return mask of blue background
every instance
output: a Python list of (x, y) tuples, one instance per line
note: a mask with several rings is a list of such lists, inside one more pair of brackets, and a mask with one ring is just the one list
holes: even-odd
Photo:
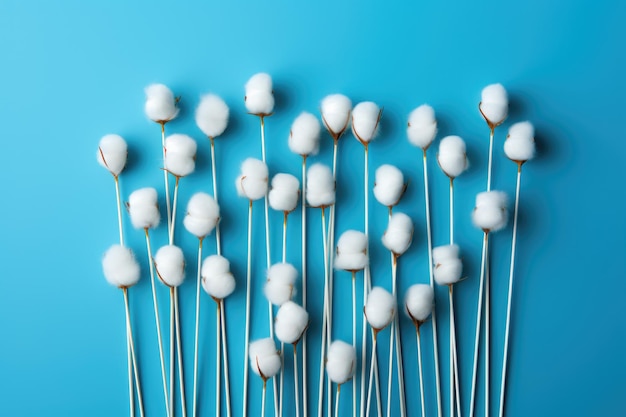
[[(513, 196), (516, 166), (503, 157), (502, 142), (510, 123), (528, 119), (536, 125), (538, 157), (524, 167), (507, 410), (509, 416), (616, 415), (622, 413), (625, 376), (626, 205), (622, 190), (624, 140), (620, 120), (624, 112), (624, 3), (616, 1), (437, 2), (314, 2), (101, 2), (20, 2), (6, 0), (0, 3), (0, 113), (2, 144), (0, 159), (4, 188), (0, 217), (3, 240), (0, 256), (0, 416), (116, 416), (128, 414), (122, 293), (105, 282), (100, 265), (101, 254), (118, 239), (113, 180), (95, 161), (98, 139), (109, 132), (123, 135), (130, 145), (129, 163), (121, 178), (123, 196), (142, 186), (162, 187), (159, 128), (143, 115), (144, 86), (161, 81), (182, 97), (180, 118), (168, 125), (169, 131), (191, 134), (199, 143), (197, 172), (181, 182), (180, 212), (194, 191), (211, 191), (209, 145), (195, 125), (192, 114), (202, 92), (221, 94), (232, 110), (228, 131), (217, 141), (224, 255), (231, 259), (239, 287), (227, 304), (234, 413), (240, 415), (241, 401), (246, 202), (237, 197), (233, 185), (243, 158), (260, 155), (257, 118), (245, 114), (243, 85), (252, 74), (265, 70), (275, 78), (276, 114), (267, 121), (268, 159), (271, 172), (300, 173), (300, 161), (286, 146), (290, 123), (303, 109), (318, 114), (319, 101), (329, 93), (342, 92), (357, 102), (371, 99), (385, 108), (380, 136), (371, 147), (371, 184), (374, 169), (382, 163), (395, 163), (409, 180), (409, 190), (397, 209), (409, 213), (417, 224), (414, 245), (400, 263), (400, 293), (414, 282), (428, 282), (420, 151), (407, 143), (404, 126), (410, 110), (427, 101), (435, 108), (440, 125), (438, 137), (459, 133), (467, 142), (471, 169), (456, 181), (456, 228), (468, 278), (456, 288), (463, 408), (467, 415), (480, 254), (481, 233), (472, 227), (469, 217), (475, 194), (485, 188), (488, 131), (476, 108), (483, 86), (501, 81), (511, 94), (510, 118), (496, 133), (494, 186)], [(126, 237), (145, 270), (141, 283), (130, 292), (147, 415), (164, 415), (143, 236), (124, 218)], [(341, 139), (337, 231), (362, 227), (362, 147), (349, 135)], [(496, 411), (511, 227), (493, 237), (493, 407)], [(191, 393), (196, 241), (179, 225), (176, 239), (188, 255), (188, 279), (181, 289), (187, 392)], [(214, 303), (203, 296), (202, 312), (201, 415), (213, 415)], [(267, 335), (266, 303), (259, 292), (265, 263), (261, 202), (255, 204), (254, 313), (252, 339)], [(378, 240), (386, 226), (386, 210), (371, 197), (372, 272), (374, 283), (389, 288), (389, 257)], [(434, 245), (447, 243), (447, 182), (430, 151)], [(402, 317), (410, 417), (419, 415), (413, 325)], [(309, 210), (311, 291), (321, 287), (320, 212)], [(349, 340), (349, 277), (336, 273), (337, 293), (335, 336)], [(447, 387), (447, 313), (445, 291), (438, 292), (443, 389)], [(427, 412), (435, 412), (429, 324), (424, 329)], [(299, 268), (299, 214), (292, 215), (288, 258)], [(281, 214), (272, 213), (272, 259), (279, 261)], [(318, 355), (311, 349), (310, 403), (315, 403)], [(251, 375), (250, 402), (253, 411), (260, 409), (260, 380)], [(313, 160), (330, 163), (332, 141), (324, 134), (321, 154)], [(312, 303), (312, 334), (319, 334), (319, 300)], [(154, 250), (166, 241), (163, 227), (154, 235)], [(347, 414), (350, 390), (346, 388), (341, 404)], [(165, 314), (168, 291), (158, 287)], [(214, 240), (208, 239), (205, 254), (214, 252)], [(386, 375), (386, 355), (381, 353), (382, 375)], [(480, 389), (477, 412), (484, 408)]]

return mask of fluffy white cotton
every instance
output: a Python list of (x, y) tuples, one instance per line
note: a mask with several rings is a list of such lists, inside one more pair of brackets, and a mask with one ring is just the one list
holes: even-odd
[(287, 301), (280, 306), (275, 319), (274, 328), (277, 339), (286, 344), (292, 344), (298, 342), (308, 326), (309, 320), (309, 315), (305, 309), (292, 301)]
[(249, 354), (250, 364), (253, 372), (265, 379), (269, 379), (278, 373), (281, 367), (281, 362), (280, 353), (277, 349), (272, 338), (264, 338), (250, 343), (249, 348)]
[(199, 238), (203, 238), (211, 233), (216, 226), (220, 216), (220, 210), (218, 205), (212, 197), (206, 193), (199, 192), (194, 194), (187, 204), (187, 211), (183, 223), (187, 231)]
[(267, 273), (267, 279), (264, 288), (264, 293), (267, 299), (273, 304), (279, 306), (290, 300), (294, 292), (294, 285), (298, 275), (296, 268), (292, 265), (288, 263), (279, 263), (271, 266)]
[(127, 206), (131, 218), (131, 222), (136, 229), (143, 229), (154, 228), (158, 226), (160, 222), (160, 214), (158, 206), (156, 189), (149, 187), (145, 187), (137, 190), (130, 194)]
[(237, 191), (239, 196), (247, 198), (250, 200), (257, 200), (265, 196), (268, 190), (268, 170), (267, 165), (260, 160), (253, 158), (248, 158), (243, 163), (241, 167), (241, 175), (237, 178), (236, 183)]
[(248, 112), (255, 115), (264, 116), (272, 114), (274, 106), (273, 86), (271, 77), (265, 73), (257, 73), (250, 78), (246, 84), (245, 89), (246, 93), (245, 100), (245, 104)]
[(337, 244), (334, 268), (349, 271), (359, 271), (365, 268), (369, 262), (369, 258), (367, 252), (367, 237), (364, 233), (354, 230), (348, 230), (341, 234)]
[(125, 167), (127, 159), (127, 143), (121, 136), (114, 134), (109, 134), (102, 137), (99, 143), (99, 147), (97, 153), (97, 160), (99, 164), (111, 172), (111, 174), (117, 177)]
[(411, 244), (414, 230), (413, 223), (409, 216), (403, 213), (397, 212), (392, 215), (389, 221), (388, 226), (382, 238), (382, 242), (385, 247), (397, 256), (404, 254)]
[(338, 138), (347, 128), (349, 123), (352, 106), (351, 100), (343, 94), (333, 94), (325, 97), (321, 103), (321, 111), (323, 123), (328, 131), (334, 138)]
[(375, 175), (375, 183), (373, 191), (374, 195), (378, 202), (387, 207), (395, 206), (401, 198), (405, 190), (406, 186), (404, 182), (404, 178), (402, 172), (397, 167), (388, 164), (384, 164), (377, 169)]
[(133, 252), (127, 248), (117, 244), (112, 246), (106, 251), (102, 260), (103, 273), (108, 283), (121, 288), (132, 286), (138, 282), (140, 277), (140, 267), (134, 256)]
[(479, 108), (483, 116), (490, 125), (496, 126), (502, 123), (506, 118), (508, 114), (508, 98), (507, 93), (503, 86), (499, 83), (489, 85), (482, 90)]
[(181, 249), (174, 245), (167, 245), (160, 248), (157, 252), (154, 258), (154, 261), (158, 277), (164, 284), (170, 287), (176, 287), (182, 284), (184, 279), (184, 274), (185, 262), (183, 253)]
[(492, 232), (497, 231), (505, 227), (508, 219), (507, 204), (507, 198), (506, 193), (499, 191), (480, 192), (476, 198), (476, 205), (472, 213), (472, 220), (475, 226), (484, 231)]
[(405, 297), (405, 309), (410, 318), (420, 323), (426, 320), (433, 310), (434, 306), (434, 293), (432, 288), (426, 284), (413, 284), (407, 291)]
[(535, 153), (534, 127), (529, 121), (516, 123), (510, 127), (509, 132), (504, 144), (504, 151), (508, 158), (517, 162), (524, 162), (534, 157)]
[(427, 149), (435, 138), (437, 131), (437, 124), (434, 111), (432, 107), (426, 104), (423, 104), (412, 111), (409, 116), (407, 131), (407, 135), (410, 143), (423, 149)]
[(332, 342), (328, 349), (326, 365), (326, 371), (328, 376), (331, 381), (337, 384), (342, 384), (353, 378), (356, 368), (356, 352), (354, 346), (342, 341), (339, 340)]
[(165, 139), (165, 167), (167, 171), (178, 177), (184, 177), (192, 173), (195, 169), (195, 157), (197, 149), (197, 144), (192, 138), (184, 134), (172, 134)]
[(373, 287), (368, 296), (364, 311), (366, 318), (371, 327), (376, 330), (382, 330), (390, 323), (394, 316), (396, 309), (396, 301), (392, 294), (380, 287)]
[(201, 100), (196, 110), (195, 116), (196, 124), (205, 135), (212, 138), (218, 137), (223, 133), (227, 126), (229, 117), (229, 109), (225, 102), (218, 96), (213, 94), (207, 94), (202, 96)]
[(447, 176), (451, 178), (455, 178), (465, 171), (469, 167), (466, 152), (466, 147), (465, 143), (461, 137), (452, 135), (454, 136), (448, 136), (442, 139), (439, 145), (439, 151), (437, 155), (437, 159), (440, 167)]
[(272, 178), (270, 191), (268, 196), (270, 206), (275, 210), (285, 212), (290, 212), (294, 210), (298, 204), (300, 193), (299, 189), (300, 185), (299, 181), (294, 175), (283, 173), (279, 173)]
[(306, 193), (306, 200), (311, 207), (325, 207), (334, 204), (335, 200), (335, 183), (333, 175), (329, 167), (320, 163), (316, 163), (310, 167), (307, 174)]
[(352, 111), (352, 130), (355, 137), (361, 142), (365, 144), (373, 140), (376, 136), (378, 132), (379, 123), (382, 112), (376, 103), (372, 102), (362, 102), (357, 104)]
[(179, 110), (176, 105), (176, 100), (171, 90), (166, 86), (162, 84), (152, 84), (145, 88), (146, 99), (145, 106), (145, 113), (150, 119), (158, 123), (165, 123), (177, 117)]
[(230, 270), (230, 264), (227, 259), (220, 255), (211, 255), (203, 261), (201, 269), (202, 284), (205, 291), (212, 297), (219, 300), (226, 298), (228, 296), (234, 291), (236, 284), (235, 280)]
[(462, 269), (462, 263), (459, 257), (459, 247), (454, 244), (452, 245), (446, 245), (437, 247), (433, 249), (433, 262), (434, 266), (433, 273), (435, 281), (440, 285), (448, 285), (456, 283), (461, 279)]
[(304, 156), (317, 154), (319, 150), (319, 144), (321, 127), (319, 121), (313, 114), (306, 112), (302, 112), (294, 121), (291, 127), (288, 143), (289, 148), (293, 153)]

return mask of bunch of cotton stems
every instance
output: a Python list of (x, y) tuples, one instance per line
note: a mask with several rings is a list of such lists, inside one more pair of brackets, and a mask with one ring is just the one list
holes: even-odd
[[(335, 417), (339, 417), (340, 394), (342, 385), (353, 378), (356, 368), (356, 351), (354, 346), (340, 340), (336, 340), (330, 344), (327, 355), (326, 364), (326, 370), (328, 378), (337, 385), (335, 404)], [(357, 412), (353, 406), (353, 415)]]
[(483, 245), (479, 286), (479, 293), (477, 311), (474, 352), (472, 382), (470, 401), (470, 417), (473, 417), (475, 399), (480, 331), (484, 297), (485, 323), (484, 351), (485, 363), (485, 413), (489, 411), (489, 396), (490, 392), (489, 385), (490, 345), (490, 298), (489, 250), (489, 234), (505, 227), (508, 219), (507, 204), (507, 197), (505, 193), (500, 191), (486, 191), (478, 194), (476, 198), (476, 205), (472, 213), (472, 220), (475, 226), (483, 231)]
[[(217, 172), (214, 139), (222, 135), (227, 127), (229, 118), (229, 109), (226, 103), (218, 96), (214, 94), (207, 94), (202, 96), (199, 104), (196, 109), (195, 116), (196, 123), (199, 128), (210, 140), (213, 195), (215, 202), (219, 204), (217, 184)], [(217, 254), (221, 256), (221, 244), (220, 227), (218, 222), (215, 229)]]
[(504, 149), (506, 156), (518, 166), (517, 175), (512, 238), (510, 266), (507, 299), (507, 308), (505, 329), (503, 362), (501, 370), (499, 409), (499, 417), (504, 415), (505, 392), (507, 369), (509, 340), (511, 317), (511, 310), (513, 291), (518, 220), (522, 165), (526, 162), (534, 157), (535, 153), (534, 127), (530, 122), (526, 121), (517, 123), (511, 126), (507, 137), (504, 144)]
[(288, 216), (297, 206), (300, 195), (300, 184), (298, 179), (294, 175), (283, 173), (278, 173), (272, 179), (271, 184), (271, 188), (269, 192), (269, 203), (272, 209), (283, 213), (283, 227), (282, 250), (282, 263), (286, 262), (287, 252), (287, 224)]
[(246, 349), (249, 353), (250, 365), (254, 373), (260, 376), (263, 382), (262, 400), (261, 407), (261, 417), (265, 417), (265, 405), (267, 380), (271, 378), (277, 374), (281, 367), (281, 358), (282, 352), (277, 351), (273, 338), (269, 337), (252, 342)]
[(426, 416), (425, 406), (424, 385), (421, 346), (421, 336), (420, 329), (422, 324), (431, 316), (434, 309), (434, 292), (432, 287), (426, 284), (413, 284), (407, 291), (405, 295), (405, 312), (412, 321), (416, 329), (418, 368), (420, 391), (421, 416)]
[(481, 92), (481, 100), (479, 103), (479, 111), (486, 122), (490, 130), (488, 165), (487, 187), (487, 191), (491, 191), (492, 162), (494, 133), (496, 127), (502, 124), (508, 115), (508, 96), (504, 87), (500, 83), (487, 85)]
[(202, 285), (206, 293), (215, 301), (217, 306), (216, 329), (216, 416), (221, 416), (221, 372), (220, 359), (223, 358), (224, 370), (224, 382), (226, 393), (226, 399), (227, 416), (231, 417), (229, 368), (227, 344), (226, 331), (226, 324), (224, 304), (224, 300), (235, 290), (236, 282), (230, 270), (230, 264), (228, 260), (220, 255), (211, 255), (202, 261), (201, 274)]
[[(430, 287), (434, 290), (433, 263), (432, 250), (433, 246), (432, 241), (428, 171), (427, 152), (435, 138), (437, 133), (437, 123), (433, 108), (427, 104), (423, 104), (413, 110), (409, 116), (407, 128), (407, 134), (409, 142), (413, 145), (422, 149), (422, 157), (425, 204), (425, 214), (427, 234), (427, 243)], [(442, 417), (442, 402), (439, 363), (439, 357), (436, 314), (433, 309), (432, 316), (432, 323), (435, 379), (437, 399), (437, 416)]]

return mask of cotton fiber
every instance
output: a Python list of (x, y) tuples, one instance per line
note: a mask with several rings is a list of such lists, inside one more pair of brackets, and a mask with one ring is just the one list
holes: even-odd
[(342, 233), (338, 241), (337, 246), (334, 267), (339, 270), (354, 271), (358, 271), (362, 270), (368, 265), (369, 261), (367, 250), (368, 241), (367, 237), (364, 233), (354, 230), (349, 230)]
[(427, 104), (423, 104), (412, 111), (409, 116), (407, 131), (407, 135), (410, 143), (425, 150), (427, 149), (435, 138), (437, 131), (437, 122), (435, 118), (435, 114), (433, 108)]
[(272, 304), (280, 306), (292, 298), (294, 291), (294, 285), (298, 275), (298, 273), (294, 266), (288, 263), (279, 263), (271, 266), (267, 273), (267, 279), (264, 288), (264, 293), (266, 297)]
[(357, 104), (352, 111), (352, 130), (355, 137), (364, 145), (368, 143), (374, 139), (378, 132), (379, 123), (382, 113), (382, 111), (375, 102), (362, 102)]
[(472, 220), (475, 226), (486, 232), (495, 232), (505, 227), (508, 219), (507, 204), (507, 197), (505, 193), (500, 191), (490, 191), (479, 193), (476, 198), (476, 205), (472, 213)]
[(248, 198), (250, 200), (257, 200), (264, 197), (266, 195), (268, 188), (268, 169), (266, 164), (260, 160), (253, 158), (248, 158), (243, 163), (241, 167), (241, 175), (237, 178), (236, 183), (237, 191), (239, 196)]
[(437, 159), (440, 167), (447, 176), (453, 179), (457, 177), (469, 167), (466, 152), (466, 147), (465, 143), (461, 137), (452, 135), (454, 136), (447, 136), (441, 140), (439, 147), (439, 151), (437, 155)]
[(205, 135), (211, 138), (219, 137), (223, 133), (227, 126), (229, 117), (229, 109), (225, 102), (218, 96), (214, 94), (207, 94), (202, 96), (201, 100), (196, 110), (195, 116), (196, 124)]
[(167, 245), (160, 248), (157, 252), (154, 258), (154, 261), (158, 277), (164, 284), (170, 287), (177, 287), (183, 283), (185, 263), (183, 252), (180, 248), (174, 245)]
[(265, 380), (275, 376), (280, 371), (281, 363), (280, 352), (278, 352), (272, 338), (264, 338), (250, 343), (249, 348), (249, 354), (250, 364), (253, 372), (260, 376)]
[(127, 205), (133, 227), (140, 229), (156, 228), (160, 222), (160, 214), (158, 206), (156, 189), (149, 187), (145, 187), (137, 190), (130, 194), (128, 203)]
[(165, 123), (177, 117), (179, 110), (176, 105), (176, 100), (171, 90), (166, 86), (162, 84), (152, 84), (145, 88), (146, 99), (145, 106), (145, 112), (148, 117), (155, 122), (160, 123)]
[(99, 146), (97, 154), (97, 159), (99, 164), (108, 170), (116, 177), (121, 173), (125, 166), (127, 161), (127, 143), (121, 136), (114, 134), (109, 134), (102, 137), (99, 143)]
[(181, 134), (172, 134), (165, 139), (165, 169), (176, 177), (184, 177), (192, 173), (195, 169), (195, 159), (197, 148), (196, 141), (187, 135)]
[(246, 84), (245, 89), (245, 104), (249, 113), (260, 116), (267, 116), (272, 114), (274, 106), (273, 85), (271, 77), (265, 73), (257, 73), (250, 78)]
[(392, 294), (380, 287), (373, 287), (368, 296), (364, 311), (367, 321), (374, 330), (382, 330), (390, 323), (394, 316), (396, 309), (396, 301)]
[(211, 233), (218, 223), (220, 216), (220, 209), (216, 201), (209, 194), (202, 192), (198, 192), (193, 195), (189, 201), (187, 207), (187, 212), (183, 220), (183, 223), (187, 231), (199, 238), (203, 238)]
[(462, 269), (462, 263), (459, 257), (459, 247), (455, 244), (436, 247), (433, 250), (433, 262), (434, 266), (433, 273), (435, 281), (440, 285), (449, 285), (457, 283), (461, 279)]
[(425, 321), (429, 317), (433, 310), (434, 306), (434, 293), (432, 288), (426, 284), (413, 284), (407, 291), (405, 298), (405, 307), (407, 314), (411, 319), (420, 323)]
[(321, 103), (321, 110), (323, 123), (333, 138), (337, 139), (347, 128), (349, 123), (352, 106), (351, 100), (343, 94), (333, 94), (325, 97)]
[(352, 379), (356, 370), (356, 351), (353, 346), (345, 342), (337, 340), (330, 344), (327, 354), (326, 371), (328, 376), (331, 381), (339, 385), (344, 383)]
[(534, 157), (535, 153), (534, 127), (529, 121), (516, 123), (510, 127), (509, 132), (504, 144), (504, 150), (507, 157), (516, 162), (524, 162)]
[(375, 175), (375, 183), (373, 191), (374, 195), (378, 202), (385, 206), (390, 207), (395, 206), (401, 198), (406, 188), (406, 186), (402, 172), (397, 167), (388, 164), (384, 164), (377, 169)]
[(506, 118), (508, 114), (508, 98), (507, 93), (503, 86), (499, 83), (489, 85), (482, 90), (481, 99), (479, 106), (480, 111), (490, 126), (494, 127), (502, 123)]
[(318, 120), (313, 114), (306, 112), (302, 112), (294, 121), (291, 127), (288, 142), (289, 149), (294, 153), (302, 156), (315, 155), (319, 152), (319, 144), (321, 128)]
[(316, 163), (311, 166), (308, 171), (306, 187), (306, 200), (311, 207), (325, 207), (333, 205), (335, 201), (335, 181), (332, 173), (329, 167), (320, 163)]
[(403, 213), (397, 212), (392, 215), (388, 223), (387, 229), (383, 235), (382, 242), (385, 247), (397, 256), (404, 254), (411, 244), (414, 230), (413, 223), (409, 216)]
[(230, 270), (230, 263), (226, 258), (220, 255), (211, 255), (203, 261), (201, 269), (202, 284), (205, 291), (214, 299), (221, 300), (227, 297), (235, 290), (236, 282)]
[(139, 281), (140, 277), (140, 267), (134, 256), (133, 252), (129, 249), (120, 245), (114, 244), (106, 251), (102, 260), (103, 273), (108, 283), (117, 287), (122, 288), (131, 287)]
[(309, 320), (309, 315), (305, 309), (292, 301), (287, 301), (280, 306), (275, 319), (274, 328), (277, 339), (286, 344), (293, 344), (298, 342), (308, 326)]
[(298, 179), (294, 175), (283, 173), (279, 173), (272, 178), (270, 191), (268, 196), (270, 206), (275, 210), (289, 213), (294, 210), (298, 203), (300, 195), (300, 184)]

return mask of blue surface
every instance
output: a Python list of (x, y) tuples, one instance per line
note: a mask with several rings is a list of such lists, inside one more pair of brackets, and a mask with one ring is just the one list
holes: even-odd
[[(218, 140), (218, 185), (222, 198), (224, 253), (231, 260), (239, 287), (227, 304), (234, 416), (241, 413), (245, 259), (246, 203), (236, 196), (233, 182), (244, 157), (260, 155), (258, 119), (244, 114), (243, 85), (254, 72), (268, 71), (275, 79), (276, 115), (267, 120), (268, 160), (271, 172), (287, 171), (299, 175), (300, 159), (289, 153), (286, 144), (290, 123), (303, 109), (317, 113), (320, 100), (329, 93), (342, 92), (357, 102), (370, 99), (385, 107), (381, 135), (371, 147), (371, 184), (376, 166), (394, 162), (409, 180), (409, 190), (397, 210), (409, 213), (417, 224), (414, 245), (400, 263), (400, 290), (428, 280), (420, 152), (408, 145), (404, 128), (409, 111), (426, 101), (435, 108), (440, 122), (440, 136), (457, 133), (466, 139), (472, 169), (457, 180), (457, 234), (468, 278), (456, 289), (463, 414), (467, 415), (480, 254), (481, 235), (468, 221), (476, 193), (484, 189), (488, 131), (476, 108), (483, 86), (500, 81), (509, 89), (512, 104), (509, 120), (496, 132), (494, 187), (514, 194), (515, 166), (503, 157), (502, 144), (509, 123), (529, 119), (537, 126), (538, 157), (524, 168), (507, 408), (507, 416), (620, 415), (626, 382), (624, 293), (626, 289), (626, 203), (621, 191), (625, 145), (618, 121), (624, 116), (625, 62), (623, 50), (625, 8), (624, 2), (534, 1), (506, 5), (501, 2), (444, 2), (361, 3), (234, 2), (217, 6), (199, 2), (100, 3), (4, 1), (0, 3), (0, 115), (3, 147), (0, 156), (5, 194), (0, 214), (3, 243), (0, 280), (0, 416), (120, 416), (128, 413), (122, 294), (103, 280), (100, 263), (102, 253), (118, 239), (113, 180), (95, 161), (98, 138), (107, 133), (120, 133), (130, 144), (130, 163), (121, 178), (123, 196), (142, 186), (162, 187), (159, 128), (143, 115), (144, 86), (162, 81), (183, 97), (181, 115), (167, 129), (192, 135), (199, 142), (198, 171), (181, 182), (179, 214), (194, 191), (211, 192), (209, 146), (192, 121), (199, 94), (211, 91), (221, 95), (231, 107), (232, 119), (226, 134)], [(143, 236), (124, 218), (126, 237), (142, 263), (144, 278), (130, 294), (147, 416), (164, 415), (164, 411)], [(362, 147), (349, 134), (340, 142), (337, 231), (362, 227)], [(493, 237), (493, 409), (496, 413), (511, 226)], [(181, 289), (186, 388), (191, 393), (196, 241), (178, 224), (177, 240), (188, 254), (188, 279)], [(214, 302), (203, 297), (200, 415), (214, 415)], [(254, 306), (253, 339), (267, 335), (266, 303), (259, 292), (265, 266), (261, 202), (255, 204)], [(447, 243), (447, 182), (430, 151), (434, 245)], [(386, 210), (371, 197), (373, 283), (389, 288), (389, 257), (378, 240), (386, 225)], [(420, 415), (413, 325), (402, 317), (409, 416)], [(321, 287), (322, 266), (319, 211), (309, 210), (311, 291)], [(349, 276), (337, 272), (336, 336), (349, 340)], [(444, 410), (447, 410), (447, 312), (445, 290), (437, 291)], [(428, 415), (434, 415), (431, 334), (429, 323), (423, 330)], [(288, 258), (299, 268), (300, 216), (292, 215)], [(312, 413), (317, 399), (317, 349), (310, 348), (309, 393)], [(272, 259), (280, 260), (280, 214), (272, 213)], [(260, 412), (261, 381), (251, 374), (250, 399), (252, 415)], [(312, 301), (311, 341), (318, 339), (321, 299)], [(330, 163), (331, 140), (325, 135), (322, 151), (314, 160)], [(386, 382), (387, 330), (381, 343), (381, 374)], [(342, 414), (349, 415), (349, 386), (342, 396)], [(154, 236), (155, 249), (166, 241), (163, 227)], [(165, 319), (168, 292), (159, 286)], [(477, 415), (483, 415), (483, 392), (479, 388)], [(205, 254), (214, 252), (214, 240), (207, 240)]]

